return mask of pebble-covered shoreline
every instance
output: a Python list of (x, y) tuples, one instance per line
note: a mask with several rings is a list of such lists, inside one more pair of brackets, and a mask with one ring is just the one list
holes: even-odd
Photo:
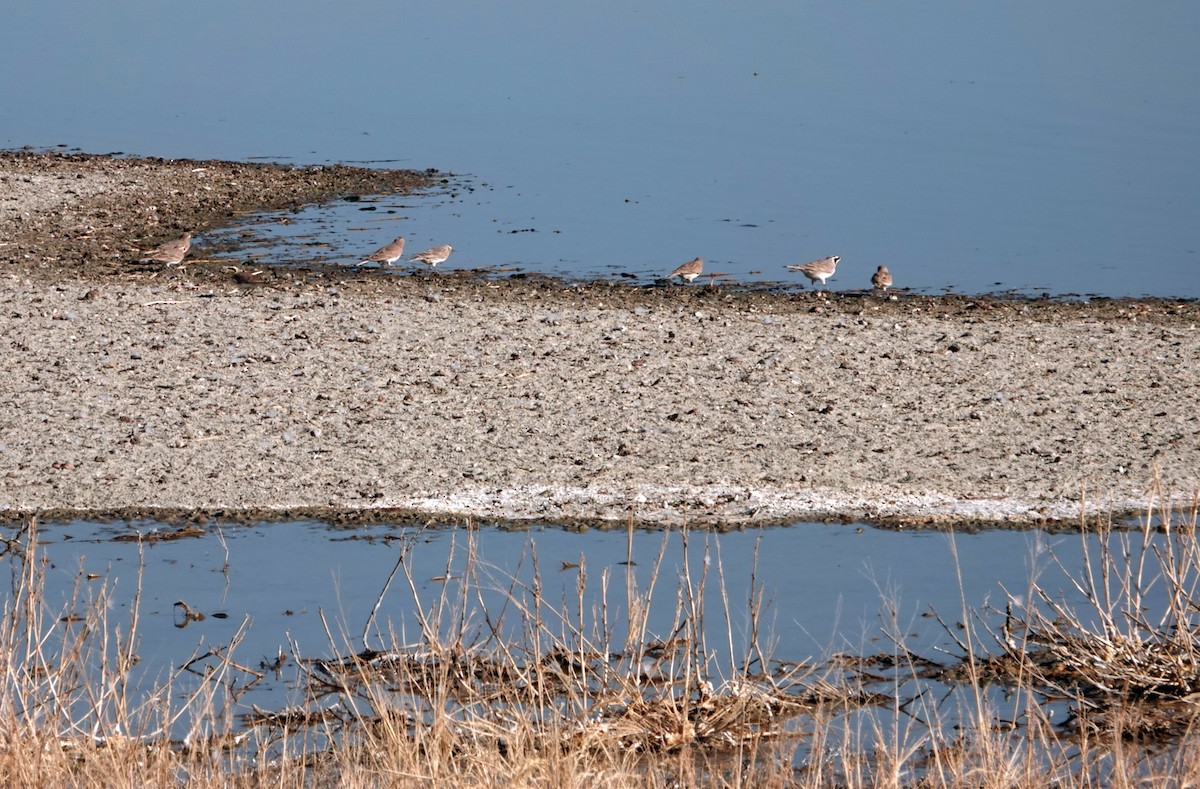
[[(1200, 305), (1165, 301), (1029, 302), (955, 297), (734, 293), (694, 285), (644, 289), (523, 281), (492, 282), (453, 274), (375, 277), (270, 273), (262, 283), (239, 282), (217, 269), (146, 271), (127, 266), (131, 251), (186, 227), (200, 231), (230, 217), (174, 205), (168, 222), (153, 190), (194, 188), (195, 165), (104, 158), (105, 180), (69, 157), (45, 157), (46, 170), (11, 157), (0, 161), (0, 330), (4, 343), (0, 406), (0, 515), (201, 512), (235, 517), (396, 511), (442, 518), (746, 524), (805, 518), (865, 518), (900, 523), (956, 520), (1025, 523), (1077, 518), (1082, 502), (1101, 511), (1140, 509), (1155, 481), (1180, 502), (1195, 494), (1200, 466)], [(122, 212), (129, 193), (148, 198), (160, 217), (156, 226)], [(240, 183), (253, 183), (257, 167), (225, 163)], [(40, 246), (30, 227), (55, 238)], [(297, 189), (288, 200), (321, 199)], [(215, 163), (205, 178), (226, 178)]]

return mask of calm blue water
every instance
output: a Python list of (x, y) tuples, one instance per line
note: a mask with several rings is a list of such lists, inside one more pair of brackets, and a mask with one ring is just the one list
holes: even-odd
[[(85, 614), (89, 600), (107, 583), (113, 590), (106, 602), (110, 628), (128, 623), (135, 593), (140, 593), (138, 677), (159, 683), (169, 670), (214, 646), (226, 647), (242, 627), (247, 631), (233, 658), (251, 668), (280, 654), (326, 659), (363, 649), (362, 634), (402, 549), (413, 578), (411, 589), (402, 572), (383, 597), (368, 640), (371, 647), (421, 641), (417, 607), (432, 613), (444, 596), (445, 622), (453, 626), (462, 612), (483, 640), (490, 626), (518, 640), (529, 624), (508, 594), (530, 606), (534, 578), (549, 609), (579, 612), (579, 569), (564, 564), (586, 564), (583, 606), (587, 627), (606, 610), (617, 638), (593, 646), (602, 651), (623, 650), (626, 573), (631, 573), (640, 595), (652, 587), (648, 640), (670, 638), (679, 589), (686, 577), (702, 593), (704, 629), (717, 677), (728, 676), (730, 651), (740, 661), (746, 654), (752, 580), (763, 595), (760, 641), (772, 659), (821, 665), (834, 654), (892, 655), (900, 642), (917, 654), (948, 665), (961, 652), (930, 612), (954, 627), (967, 609), (979, 612), (979, 622), (997, 629), (1010, 594), (1019, 609), (1027, 599), (1031, 579), (1087, 621), (1089, 606), (1064, 573), (1082, 583), (1084, 543), (1096, 559), (1097, 538), (999, 530), (954, 535), (817, 524), (716, 534), (700, 531), (686, 535), (657, 531), (591, 531), (580, 534), (554, 528), (508, 531), (495, 528), (423, 530), (398, 524), (337, 530), (312, 522), (209, 526), (204, 537), (148, 544), (112, 541), (115, 535), (172, 528), (154, 523), (107, 525), (79, 522), (42, 525), (39, 534), (47, 564), (45, 600), (57, 612)], [(280, 675), (270, 673), (239, 702), (277, 709), (298, 700), (294, 663)], [(1156, 622), (1164, 597), (1159, 581), (1146, 595), (1148, 621)], [(203, 621), (185, 623), (177, 600), (206, 615)], [(920, 683), (901, 673), (902, 693), (918, 694)], [(1130, 542), (1136, 567), (1141, 535), (1113, 537)], [(475, 539), (474, 576), (469, 573), (467, 542)], [(1148, 554), (1146, 579), (1156, 576), (1157, 561)], [(980, 631), (980, 646), (994, 653), (998, 648)], [(604, 575), (609, 578), (606, 607), (601, 608)], [(635, 565), (625, 565), (630, 538)]]
[(916, 4), (773, 0), (759, 3), (606, 3), (318, 2), (68, 2), (9, 5), (0, 32), (0, 147), (55, 145), (173, 157), (364, 162), (456, 172), (475, 190), (382, 206), (393, 221), (368, 223), (355, 204), (325, 209), (313, 224), (348, 261), (404, 233), (413, 251), (444, 241), (457, 247), (448, 268), (504, 266), (575, 276), (632, 274), (645, 283), (696, 255), (743, 281), (797, 281), (782, 266), (836, 253), (844, 258), (833, 288), (863, 288), (877, 264), (888, 264), (899, 285), (916, 289), (1200, 297), (1200, 90), (1200, 5), (1174, 0), (1146, 4), (1115, 0), (996, 4), (933, 0)]

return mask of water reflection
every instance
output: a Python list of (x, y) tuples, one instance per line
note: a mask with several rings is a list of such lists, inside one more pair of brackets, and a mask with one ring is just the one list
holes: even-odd
[[(349, 529), (308, 522), (261, 524), (59, 523), (18, 529), (4, 541), (14, 599), (3, 628), (20, 704), (50, 705), (71, 733), (101, 741), (136, 729), (149, 743), (169, 733), (183, 751), (202, 740), (237, 749), (239, 761), (301, 757), (393, 711), (422, 732), (444, 715), (470, 723), (518, 709), (540, 733), (546, 716), (571, 731), (620, 732), (620, 746), (657, 752), (687, 707), (699, 753), (724, 753), (773, 732), (796, 767), (846, 768), (871, 754), (918, 777), (966, 732), (999, 731), (1005, 753), (1028, 749), (1028, 759), (1071, 770), (1106, 756), (1072, 751), (1080, 737), (1105, 738), (1127, 730), (1130, 706), (1142, 705), (1149, 750), (1178, 743), (1186, 727), (1171, 718), (1172, 700), (1191, 691), (1188, 653), (1197, 615), (1189, 602), (1197, 571), (1193, 518), (1159, 530), (1063, 536), (1044, 532), (910, 533), (850, 525), (810, 524), (732, 532), (572, 531), (549, 527), (434, 528), (399, 523)], [(115, 692), (135, 705), (119, 718), (100, 700)], [(78, 686), (67, 695), (56, 690), (64, 675)], [(51, 616), (39, 620), (34, 612), (43, 598)]]
[[(730, 657), (747, 654), (755, 624), (777, 661), (818, 664), (839, 653), (861, 656), (893, 654), (898, 647), (932, 659), (958, 652), (953, 626), (969, 609), (1003, 611), (1008, 603), (1024, 604), (1031, 578), (1072, 606), (1084, 602), (1063, 572), (1080, 573), (1082, 538), (1035, 532), (989, 531), (973, 534), (907, 533), (841, 525), (811, 524), (721, 534), (601, 531), (575, 533), (556, 528), (455, 530), (386, 524), (341, 531), (320, 523), (214, 524), (181, 532), (163, 523), (103, 524), (76, 522), (42, 526), (43, 551), (50, 562), (46, 596), (52, 606), (71, 609), (77, 588), (113, 587), (108, 610), (123, 620), (138, 595), (141, 671), (150, 679), (209, 647), (239, 640), (239, 660), (267, 668), (287, 653), (326, 658), (388, 643), (420, 641), (419, 612), (440, 598), (460, 600), (464, 584), (477, 576), (488, 580), (470, 594), (471, 605), (494, 613), (511, 607), (513, 589), (534, 589), (551, 606), (574, 611), (582, 588), (582, 609), (622, 611), (628, 605), (619, 592), (630, 579), (642, 590), (656, 587), (648, 625), (654, 638), (668, 639), (680, 579), (708, 577), (704, 602), (718, 663), (728, 675)], [(243, 700), (264, 707), (282, 707), (295, 692), (286, 675), (268, 673)], [(386, 584), (402, 555), (414, 583)], [(762, 594), (762, 620), (752, 624), (749, 601)], [(523, 628), (520, 613), (511, 613), (506, 626)]]

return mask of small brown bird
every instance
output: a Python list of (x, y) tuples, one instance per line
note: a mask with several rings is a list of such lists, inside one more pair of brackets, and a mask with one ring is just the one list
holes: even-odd
[(693, 259), (682, 264), (672, 271), (668, 278), (678, 276), (684, 281), (692, 282), (703, 272), (703, 260), (699, 256)]
[(425, 250), (409, 258), (409, 261), (418, 260), (427, 264), (432, 271), (439, 263), (444, 262), (450, 255), (453, 250), (451, 245), (445, 244)]
[(405, 237), (398, 237), (392, 242), (382, 247), (361, 261), (359, 265), (365, 264), (371, 262), (377, 262), (383, 265), (390, 265), (402, 258), (405, 244)]
[(138, 262), (145, 263), (156, 263), (168, 265), (180, 265), (190, 249), (191, 244), (192, 232), (188, 231), (181, 238), (166, 242), (146, 253)]
[(834, 275), (837, 266), (840, 261), (840, 256), (834, 255), (823, 259), (816, 260), (803, 264), (789, 265), (785, 267), (789, 270), (798, 271), (806, 276), (812, 282), (820, 281), (822, 285), (826, 285), (826, 280)]
[(893, 282), (893, 278), (890, 272), (886, 266), (880, 264), (871, 279), (873, 288), (887, 292), (888, 288), (892, 286)]

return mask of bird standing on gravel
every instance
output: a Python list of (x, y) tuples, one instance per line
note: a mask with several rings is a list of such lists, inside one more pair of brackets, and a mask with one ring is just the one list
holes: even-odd
[(692, 260), (684, 263), (677, 267), (668, 277), (671, 278), (678, 276), (683, 280), (690, 283), (696, 279), (703, 271), (703, 261), (701, 257), (697, 257)]
[(439, 263), (444, 262), (450, 255), (453, 250), (451, 245), (445, 244), (428, 249), (416, 254), (409, 258), (410, 262), (416, 260), (426, 263), (432, 271)]
[(405, 244), (405, 237), (398, 237), (393, 241), (377, 250), (358, 264), (361, 265), (371, 262), (377, 262), (383, 265), (390, 265), (402, 258)]
[(834, 255), (826, 258), (809, 262), (805, 264), (789, 265), (785, 267), (789, 270), (797, 271), (805, 275), (812, 282), (820, 281), (822, 285), (826, 285), (826, 280), (834, 275), (837, 266), (840, 261), (840, 256)]
[(886, 292), (893, 283), (893, 278), (890, 272), (886, 266), (879, 265), (871, 280), (873, 288), (879, 290)]
[(180, 265), (190, 249), (191, 244), (192, 232), (188, 231), (181, 238), (166, 242), (144, 254), (137, 262), (146, 263), (156, 263), (168, 265)]

